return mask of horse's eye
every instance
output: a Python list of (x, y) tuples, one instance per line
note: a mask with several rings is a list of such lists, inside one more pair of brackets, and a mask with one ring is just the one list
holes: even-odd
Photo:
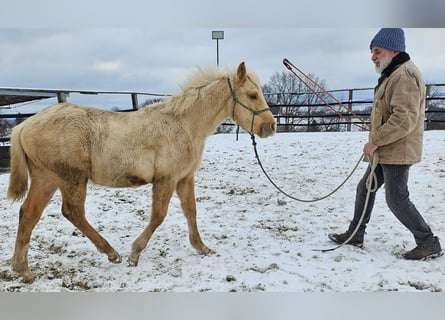
[(249, 94), (249, 98), (253, 100), (255, 100), (259, 97), (258, 96), (255, 92), (254, 94)]

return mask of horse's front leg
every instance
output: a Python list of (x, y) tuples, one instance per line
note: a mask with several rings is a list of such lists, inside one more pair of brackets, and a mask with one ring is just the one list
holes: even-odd
[(133, 243), (131, 252), (128, 258), (129, 266), (137, 266), (141, 252), (145, 249), (154, 231), (161, 225), (165, 218), (167, 213), (169, 203), (175, 189), (175, 182), (168, 179), (167, 180), (159, 181), (153, 183), (152, 194), (152, 207), (150, 221), (148, 225), (140, 235)]
[(176, 191), (180, 199), (182, 208), (185, 216), (187, 220), (189, 232), (189, 239), (192, 246), (199, 252), (203, 254), (211, 254), (215, 252), (207, 247), (202, 241), (198, 229), (196, 219), (196, 203), (194, 189), (194, 175), (191, 175), (179, 181)]

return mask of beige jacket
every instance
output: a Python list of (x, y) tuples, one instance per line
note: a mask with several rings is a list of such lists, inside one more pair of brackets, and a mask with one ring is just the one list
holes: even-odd
[(375, 89), (373, 108), (371, 114), (371, 120), (370, 140), (378, 146), (379, 163), (386, 164), (413, 164), (421, 161), (423, 145), (424, 115), (425, 117), (425, 96), (426, 88), (422, 77), (419, 71), (412, 61), (410, 60), (401, 65)]

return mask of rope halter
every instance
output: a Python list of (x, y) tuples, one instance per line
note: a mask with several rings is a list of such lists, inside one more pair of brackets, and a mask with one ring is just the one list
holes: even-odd
[[(254, 122), (255, 116), (267, 111), (271, 111), (269, 107), (259, 110), (255, 110), (244, 104), (237, 98), (234, 91), (231, 83), (230, 78), (227, 78), (228, 85), (232, 96), (233, 102), (232, 120), (235, 121), (235, 113), (236, 105), (238, 104), (240, 105), (251, 112), (252, 112), (252, 116), (251, 127), (249, 132), (252, 136), (254, 134), (253, 131)], [(250, 78), (248, 78), (251, 82)]]

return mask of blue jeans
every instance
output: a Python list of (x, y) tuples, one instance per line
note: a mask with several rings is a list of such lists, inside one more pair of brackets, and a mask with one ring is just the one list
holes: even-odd
[[(397, 218), (413, 235), (417, 245), (428, 244), (433, 242), (433, 233), (419, 212), (409, 198), (408, 184), (409, 170), (412, 165), (398, 165), (378, 164), (375, 170), (378, 190), (385, 183), (385, 196), (388, 207)], [(355, 206), (353, 219), (350, 224), (349, 229), (352, 232), (357, 225), (363, 212), (367, 193), (366, 180), (371, 171), (369, 165), (363, 177), (357, 185)], [(370, 219), (377, 191), (370, 193), (367, 209), (360, 227), (356, 235), (363, 237), (365, 232), (366, 226)]]

